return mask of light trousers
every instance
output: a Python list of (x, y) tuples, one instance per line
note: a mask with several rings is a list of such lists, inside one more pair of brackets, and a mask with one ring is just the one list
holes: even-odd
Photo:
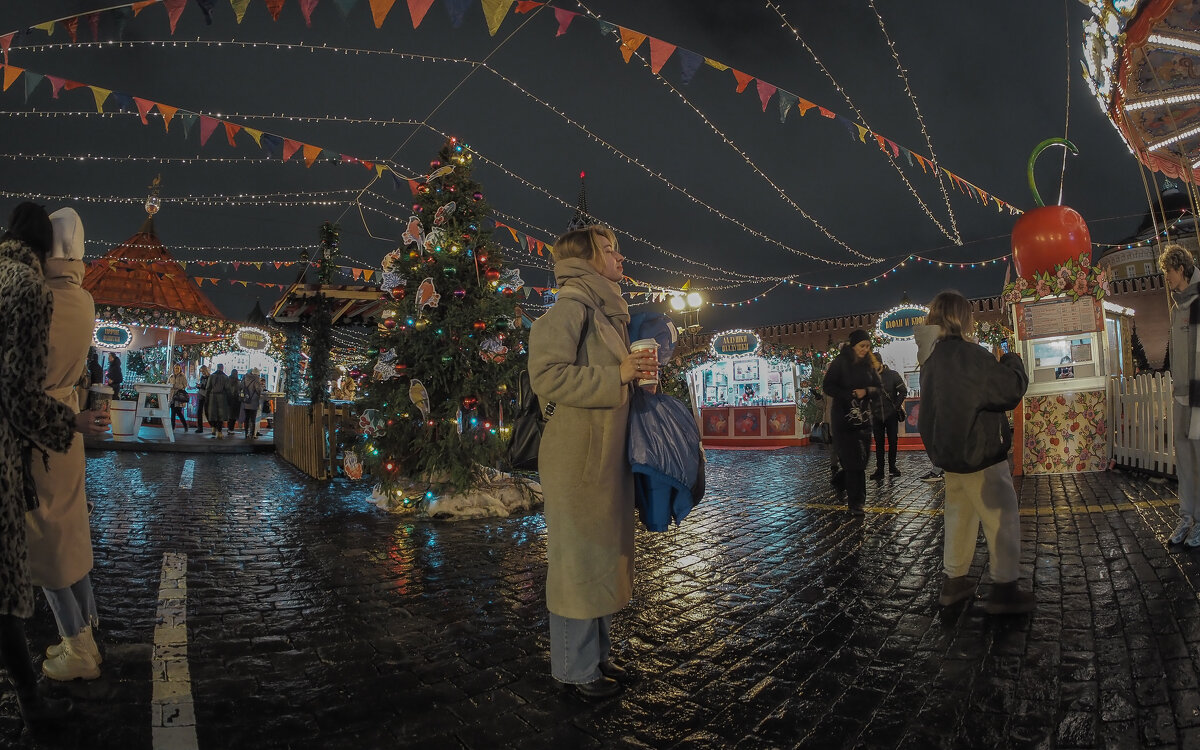
[(553, 678), (563, 683), (580, 684), (591, 682), (602, 676), (599, 667), (599, 662), (609, 660), (611, 645), (609, 634), (611, 615), (590, 619), (573, 619), (549, 613), (551, 652), (551, 669)]
[(968, 474), (945, 472), (944, 535), (944, 571), (949, 578), (967, 575), (974, 556), (980, 524), (982, 525), (989, 553), (989, 567), (993, 583), (1011, 582), (1019, 578), (1020, 530), (1017, 497), (1012, 483), (1011, 472), (1007, 461), (1001, 461), (983, 470)]
[(89, 573), (80, 580), (68, 588), (54, 590), (42, 587), (55, 618), (59, 633), (62, 637), (76, 637), (84, 627), (97, 627), (99, 622)]
[(1200, 441), (1187, 439), (1190, 426), (1190, 408), (1175, 401), (1173, 411), (1173, 420), (1175, 439), (1176, 472), (1178, 480), (1179, 517), (1192, 521), (1196, 520), (1198, 505), (1197, 495), (1200, 490)]

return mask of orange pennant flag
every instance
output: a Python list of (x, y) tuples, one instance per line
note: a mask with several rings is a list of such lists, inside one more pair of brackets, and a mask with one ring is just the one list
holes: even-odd
[(103, 104), (112, 92), (109, 90), (93, 86), (89, 86), (94, 96), (98, 112), (103, 112)]
[(10, 86), (23, 74), (25, 69), (6, 65), (4, 69), (3, 84), (3, 90), (7, 91)]
[(395, 0), (369, 0), (374, 22), (376, 28), (381, 28), (385, 19), (395, 2)]
[(374, 269), (364, 269), (364, 279), (369, 282), (371, 278), (374, 273)]
[(242, 129), (241, 126), (227, 121), (222, 121), (224, 125), (228, 141), (231, 146), (236, 147), (236, 143), (234, 137), (238, 131)]
[(157, 107), (164, 120), (164, 126), (165, 130), (169, 131), (169, 124), (178, 109), (179, 108), (159, 103), (157, 103)]
[(352, 278), (356, 280), (360, 279), (363, 269), (355, 267), (351, 267), (351, 272)]
[(741, 93), (745, 91), (750, 82), (754, 80), (754, 77), (735, 69), (731, 69), (736, 79), (738, 84), (736, 89), (737, 93)]
[(291, 158), (300, 147), (301, 143), (294, 140), (285, 138), (283, 143), (282, 154), (283, 161), (289, 161)]
[(303, 154), (306, 165), (306, 167), (311, 167), (322, 151), (321, 147), (303, 144)]
[(515, 0), (482, 0), (482, 7), (488, 27), (490, 36), (495, 36), (504, 19), (507, 15), (514, 1)]
[(138, 97), (133, 97), (134, 101), (139, 113), (142, 124), (149, 125), (146, 116), (155, 103)]
[(434, 0), (407, 0), (414, 29), (418, 28)]
[(639, 32), (619, 27), (619, 30), (622, 41), (620, 50), (625, 62), (629, 62), (633, 54), (648, 36)]
[(158, 3), (161, 0), (142, 0), (142, 1), (132, 3), (132, 9), (135, 17), (145, 8)]
[(658, 74), (666, 62), (676, 49), (676, 45), (651, 37), (649, 42), (651, 53), (651, 68), (653, 73)]
[(67, 31), (72, 43), (77, 42), (77, 32), (79, 19), (77, 16), (63, 20), (63, 24)]
[(285, 0), (265, 0), (265, 3), (269, 12), (274, 20), (278, 20), (281, 10), (284, 4)]

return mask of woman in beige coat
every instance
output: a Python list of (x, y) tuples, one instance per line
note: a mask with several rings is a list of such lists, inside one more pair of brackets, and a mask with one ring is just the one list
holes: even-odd
[[(48, 462), (34, 461), (33, 470), (40, 507), (25, 514), (31, 581), (42, 588), (55, 617), (62, 642), (49, 647), (41, 669), (54, 680), (94, 679), (100, 676), (100, 656), (90, 629), (99, 623), (90, 578), (93, 560), (85, 487), (85, 459), (83, 442), (77, 435), (66, 453), (48, 453)], [(45, 277), (53, 297), (45, 387), (47, 394), (78, 411), (79, 400), (74, 388), (85, 370), (95, 315), (92, 296), (82, 288), (84, 239), (82, 223), (74, 209), (64, 208), (51, 214), (55, 242), (45, 265)]]
[(633, 582), (633, 479), (626, 446), (630, 382), (658, 371), (654, 351), (628, 352), (628, 304), (622, 299), (618, 282), (624, 274), (615, 236), (607, 229), (595, 226), (562, 235), (553, 248), (559, 294), (557, 303), (532, 325), (529, 344), (531, 385), (543, 405), (555, 404), (540, 445), (539, 464), (545, 503), (548, 554), (547, 603), (550, 614), (551, 668), (553, 677), (589, 698), (616, 695), (626, 671), (610, 660), (610, 617), (630, 600)]

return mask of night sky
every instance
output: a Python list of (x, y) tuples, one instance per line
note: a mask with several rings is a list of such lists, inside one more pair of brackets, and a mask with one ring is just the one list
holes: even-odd
[[(470, 2), (458, 29), (439, 0), (416, 31), (403, 0), (376, 30), (368, 0), (359, 0), (344, 17), (337, 0), (320, 0), (306, 28), (298, 0), (288, 0), (274, 22), (262, 0), (252, 0), (240, 26), (227, 0), (215, 0), (212, 26), (190, 1), (171, 36), (165, 7), (154, 4), (126, 23), (120, 44), (97, 46), (84, 25), (74, 46), (64, 32), (18, 34), (10, 54), (11, 64), (213, 116), (359, 158), (391, 164), (404, 175), (424, 174), (446, 133), (460, 136), (478, 152), (475, 175), (503, 222), (550, 243), (572, 217), (581, 171), (586, 169), (590, 212), (617, 231), (630, 277), (673, 288), (689, 280), (713, 302), (746, 301), (777, 283), (745, 278), (794, 275), (804, 283), (824, 286), (870, 279), (912, 253), (958, 264), (1007, 254), (1014, 216), (978, 202), (944, 181), (962, 247), (946, 236), (952, 221), (937, 180), (901, 157), (895, 161), (932, 214), (932, 220), (877, 146), (852, 139), (841, 121), (793, 109), (781, 125), (776, 97), (763, 113), (756, 82), (738, 95), (734, 73), (702, 65), (684, 86), (678, 52), (653, 76), (648, 42), (628, 64), (595, 20), (581, 14), (559, 38), (553, 8), (508, 16), (490, 37), (479, 2)], [(280, 292), (253, 283), (290, 283), (296, 271), (269, 263), (297, 259), (300, 245), (315, 245), (321, 221), (340, 220), (346, 264), (372, 268), (396, 245), (412, 199), (385, 175), (354, 203), (373, 175), (360, 165), (268, 160), (244, 133), (231, 148), (220, 128), (202, 149), (197, 125), (185, 140), (179, 119), (166, 132), (157, 113), (143, 126), (134, 112), (100, 117), (89, 88), (61, 92), (56, 101), (46, 80), (26, 100), (22, 81), (0, 95), (4, 214), (24, 196), (81, 212), (93, 257), (133, 235), (142, 222), (146, 186), (161, 173), (164, 207), (156, 219), (157, 234), (179, 260), (265, 261), (268, 265), (188, 267), (191, 274), (221, 279), (202, 287), (229, 318), (242, 319), (259, 298), (266, 308)], [(1027, 156), (1042, 139), (1067, 134), (1081, 151), (1067, 162), (1063, 200), (1088, 219), (1094, 242), (1115, 242), (1133, 233), (1148, 204), (1138, 166), (1087, 90), (1081, 74), (1083, 6), (1075, 0), (997, 3), (875, 0), (917, 100), (939, 164), (1021, 210), (1034, 206), (1024, 178)], [(611, 23), (648, 34), (766, 81), (850, 120), (863, 122), (768, 3), (697, 0), (555, 2), (559, 8), (592, 12)], [(931, 155), (878, 21), (868, 0), (778, 2), (778, 6), (876, 132), (922, 156)], [(999, 293), (1006, 270), (999, 264), (973, 270), (909, 267), (865, 288), (817, 292), (784, 285), (756, 304), (704, 310), (705, 329), (766, 325), (891, 307), (906, 293), (919, 302), (948, 287), (976, 297)], [(0, 34), (66, 15), (110, 6), (112, 1), (39, 0), (0, 10)], [(503, 232), (498, 237), (530, 285), (547, 286), (549, 261), (526, 255)], [(1039, 187), (1047, 203), (1057, 202), (1063, 150), (1051, 149), (1039, 160)], [(852, 250), (825, 236), (803, 212)], [(280, 48), (304, 43), (333, 49)], [(101, 38), (115, 38), (106, 18)], [(455, 60), (487, 61), (487, 69)], [(110, 160), (56, 159), (86, 155)]]

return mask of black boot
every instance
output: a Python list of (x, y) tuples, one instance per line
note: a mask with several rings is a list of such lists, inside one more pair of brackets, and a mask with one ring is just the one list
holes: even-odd
[(884, 472), (881, 464), (874, 473), (869, 478), (878, 482), (884, 478)]
[(52, 727), (56, 724), (69, 717), (73, 709), (73, 705), (69, 699), (63, 699), (43, 697), (34, 687), (25, 689), (18, 688), (17, 693), (19, 709), (25, 725), (31, 732), (43, 731)]

